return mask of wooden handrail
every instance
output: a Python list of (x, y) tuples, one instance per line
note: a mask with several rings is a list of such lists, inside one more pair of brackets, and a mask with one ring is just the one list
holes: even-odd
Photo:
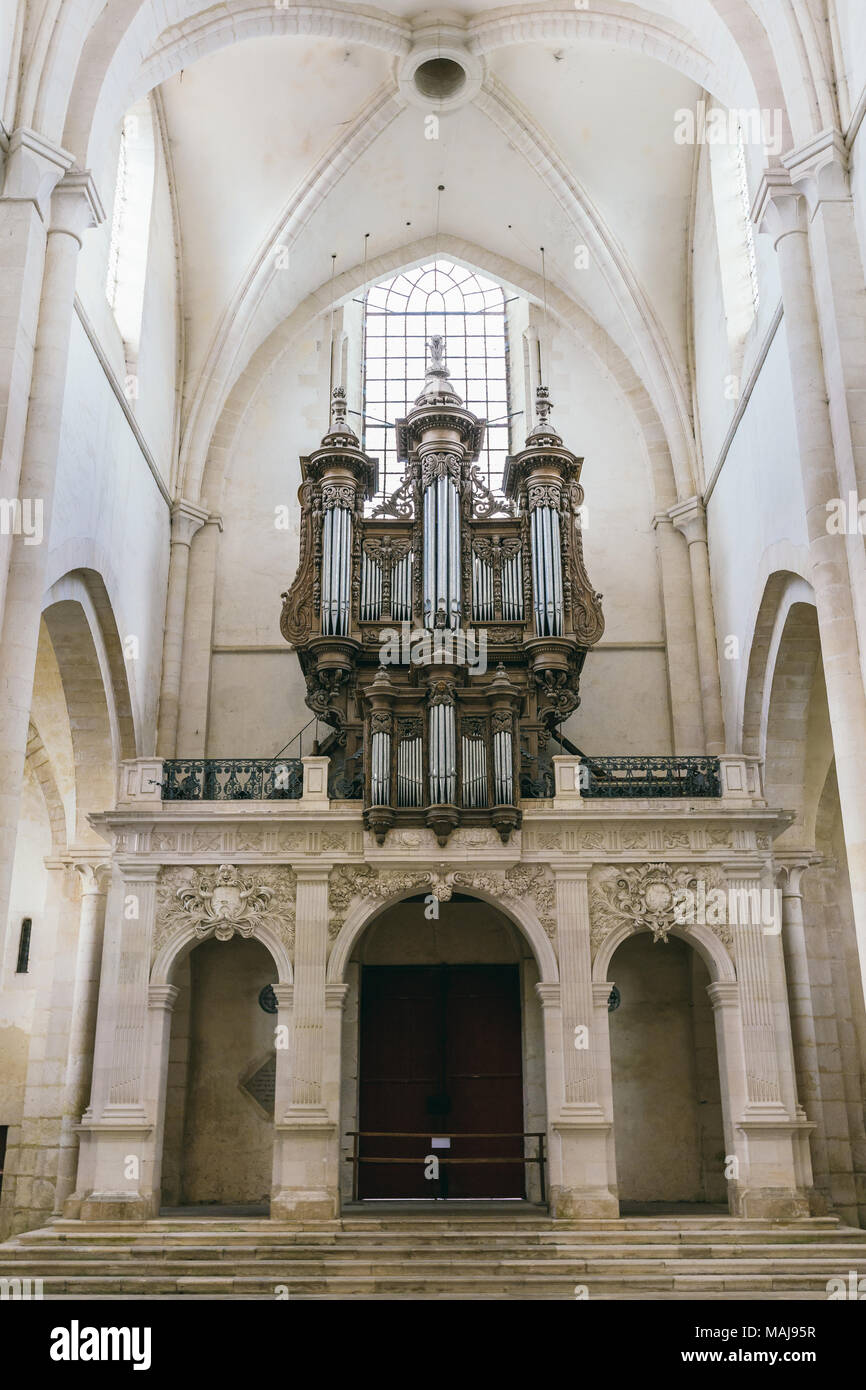
[(353, 1165), (352, 1184), (352, 1201), (358, 1201), (358, 1181), (360, 1164), (403, 1164), (418, 1162), (417, 1156), (395, 1157), (361, 1156), (359, 1152), (361, 1138), (414, 1138), (431, 1140), (437, 1137), (456, 1139), (538, 1139), (538, 1152), (537, 1156), (505, 1157), (459, 1158), (437, 1154), (438, 1163), (450, 1165), (463, 1164), (516, 1163), (527, 1164), (536, 1162), (539, 1166), (540, 1190), (541, 1203), (546, 1202), (545, 1163), (545, 1131), (453, 1133), (439, 1136), (433, 1135), (428, 1130), (421, 1132), (395, 1131), (345, 1131), (346, 1136), (353, 1138), (353, 1152), (344, 1159)]

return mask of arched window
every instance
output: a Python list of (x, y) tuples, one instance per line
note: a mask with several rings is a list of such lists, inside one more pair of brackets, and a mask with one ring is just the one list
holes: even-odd
[(482, 475), (490, 487), (499, 488), (508, 444), (509, 403), (505, 295), (495, 282), (447, 260), (439, 259), (410, 271), (404, 272), (370, 289), (365, 298), (364, 331), (364, 448), (380, 460), (380, 490), (385, 496), (398, 486), (403, 471), (396, 458), (394, 422), (408, 413), (424, 385), (426, 342), (431, 335), (442, 334), (446, 341), (446, 360), (454, 387), (470, 410), (489, 421), (479, 463)]
[(126, 113), (121, 133), (107, 270), (106, 293), (124, 343), (128, 362), (134, 363), (137, 358), (141, 329), (155, 170), (155, 144), (152, 112), (149, 100), (145, 97)]
[(709, 144), (711, 178), (724, 306), (731, 349), (736, 352), (741, 346), (758, 310), (759, 296), (754, 238), (750, 212), (750, 200), (745, 149), (742, 129), (737, 125), (737, 139)]

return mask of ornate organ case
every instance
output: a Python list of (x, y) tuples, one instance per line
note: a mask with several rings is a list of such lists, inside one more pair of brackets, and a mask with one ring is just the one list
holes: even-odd
[(505, 842), (520, 819), (521, 788), (535, 777), (552, 731), (576, 709), (585, 654), (603, 633), (600, 595), (593, 591), (585, 571), (580, 526), (582, 460), (570, 452), (550, 426), (547, 390), (539, 387), (536, 424), (521, 452), (507, 460), (502, 498), (486, 487), (477, 462), (486, 424), (464, 407), (449, 378), (441, 339), (430, 339), (431, 358), (423, 391), (408, 416), (396, 424), (398, 457), (405, 466), (402, 484), (368, 516), (364, 507), (377, 493), (377, 463), (364, 454), (347, 421), (343, 389), (334, 391), (329, 431), (316, 451), (302, 460), (300, 559), (296, 579), (283, 598), (281, 633), (297, 652), (306, 679), (308, 706), (333, 730), (320, 749), (332, 757), (332, 796), (363, 795), (365, 822), (381, 843), (393, 825), (429, 825), (443, 846), (457, 824), (493, 824)]

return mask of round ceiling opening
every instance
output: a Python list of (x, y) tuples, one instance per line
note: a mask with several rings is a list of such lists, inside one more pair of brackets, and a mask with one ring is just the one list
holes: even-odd
[(459, 63), (449, 58), (439, 57), (429, 59), (419, 65), (414, 74), (414, 81), (417, 91), (428, 100), (444, 101), (455, 96), (466, 83), (466, 71)]

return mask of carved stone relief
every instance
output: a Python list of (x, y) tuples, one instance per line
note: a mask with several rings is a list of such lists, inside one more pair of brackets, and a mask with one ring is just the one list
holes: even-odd
[(224, 864), (213, 870), (174, 865), (162, 871), (156, 892), (157, 907), (153, 951), (155, 957), (167, 938), (181, 925), (191, 926), (199, 939), (204, 940), (212, 936), (221, 941), (230, 940), (235, 934), (250, 938), (258, 926), (266, 926), (278, 936), (290, 952), (294, 947), (296, 874), (290, 867), (238, 869), (234, 864)]

